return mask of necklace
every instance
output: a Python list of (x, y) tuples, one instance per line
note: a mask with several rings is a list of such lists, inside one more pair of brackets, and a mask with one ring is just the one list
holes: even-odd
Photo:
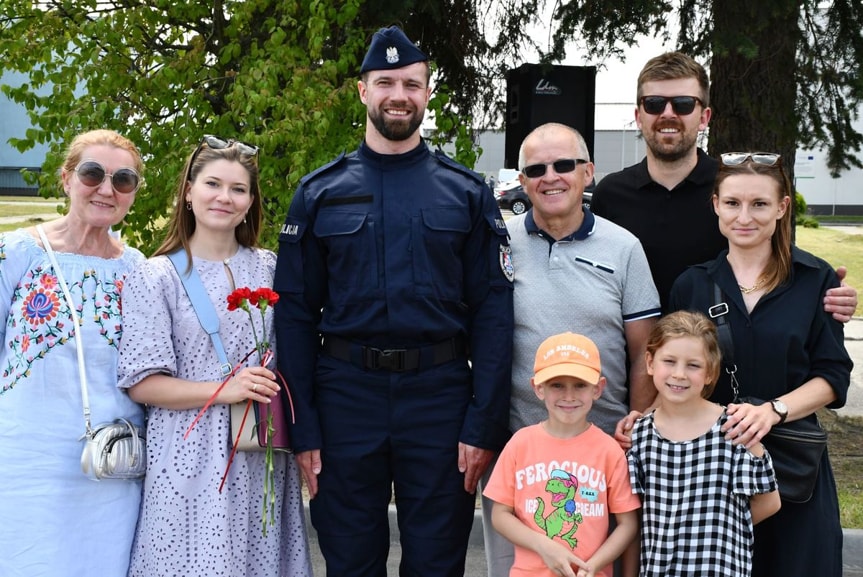
[(744, 285), (738, 284), (739, 288), (744, 295), (747, 295), (763, 287), (765, 283), (764, 277), (760, 277), (756, 283), (750, 287), (745, 287)]

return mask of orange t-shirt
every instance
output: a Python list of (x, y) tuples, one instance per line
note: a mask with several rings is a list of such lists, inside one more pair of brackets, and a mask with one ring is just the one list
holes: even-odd
[[(572, 549), (574, 554), (584, 560), (588, 560), (609, 535), (609, 515), (640, 509), (640, 499), (632, 493), (625, 454), (614, 439), (594, 425), (575, 437), (562, 439), (551, 436), (539, 425), (526, 427), (516, 432), (501, 453), (490, 479), (483, 493), (485, 497), (514, 509), (516, 515), (525, 525)], [(520, 547), (515, 547), (515, 561), (509, 577), (552, 575), (538, 554)], [(613, 569), (609, 566), (596, 574), (610, 577)]]

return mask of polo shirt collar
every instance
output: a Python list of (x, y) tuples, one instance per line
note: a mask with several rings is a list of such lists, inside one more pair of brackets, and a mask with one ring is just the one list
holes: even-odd
[[(704, 185), (711, 185), (715, 180), (718, 170), (718, 161), (710, 156), (700, 148), (697, 148), (697, 164), (683, 182), (689, 182), (697, 186)], [(636, 183), (639, 188), (644, 188), (655, 184), (648, 171), (647, 156), (637, 165), (636, 174)]]
[(524, 223), (526, 231), (529, 235), (534, 234), (546, 239), (551, 243), (562, 241), (573, 241), (584, 240), (594, 233), (596, 226), (596, 221), (595, 217), (587, 207), (583, 207), (584, 218), (580, 227), (573, 233), (563, 238), (556, 240), (546, 232), (539, 228), (534, 219), (532, 207), (525, 215)]

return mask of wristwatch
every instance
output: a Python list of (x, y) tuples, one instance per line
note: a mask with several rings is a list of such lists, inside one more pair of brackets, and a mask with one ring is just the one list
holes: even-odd
[(776, 424), (782, 424), (786, 420), (788, 413), (788, 409), (784, 402), (778, 399), (774, 399), (769, 402), (773, 410), (780, 418), (779, 422)]

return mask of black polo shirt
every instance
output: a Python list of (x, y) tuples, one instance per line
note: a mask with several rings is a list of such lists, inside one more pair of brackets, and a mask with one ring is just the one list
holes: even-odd
[(590, 205), (593, 212), (627, 229), (641, 241), (659, 294), (663, 310), (667, 310), (668, 298), (675, 279), (689, 266), (715, 259), (720, 252), (727, 248), (727, 240), (719, 231), (717, 217), (713, 210), (711, 197), (719, 163), (698, 148), (698, 159), (695, 169), (672, 191), (652, 180), (648, 172), (646, 157), (642, 162), (606, 176), (597, 185)]

